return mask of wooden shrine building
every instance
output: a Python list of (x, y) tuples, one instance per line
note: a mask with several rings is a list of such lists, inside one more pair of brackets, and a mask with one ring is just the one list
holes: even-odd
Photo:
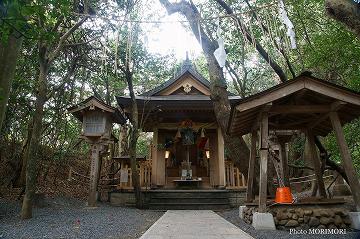
[[(248, 134), (252, 134), (251, 153), (249, 163), (247, 195), (247, 201), (257, 203), (259, 207), (259, 212), (266, 214), (267, 202), (267, 182), (268, 160), (270, 160), (271, 142), (275, 136), (280, 146), (280, 152), (284, 150), (284, 145), (289, 139), (289, 135), (295, 131), (300, 131), (305, 133), (307, 137), (312, 161), (321, 198), (327, 197), (322, 176), (319, 156), (316, 149), (315, 136), (325, 136), (334, 130), (342, 159), (342, 163), (348, 179), (357, 211), (360, 211), (360, 185), (343, 132), (342, 125), (360, 117), (360, 94), (334, 84), (313, 77), (308, 72), (296, 78), (249, 97), (240, 100), (233, 108), (228, 130), (230, 134), (241, 136)], [(258, 137), (260, 164), (259, 200), (254, 201), (253, 187), (254, 177), (256, 177), (254, 167), (256, 158)], [(283, 153), (281, 158), (282, 170), (282, 176), (286, 178), (287, 162), (286, 154)]]
[[(151, 149), (151, 188), (175, 189), (184, 186), (192, 186), (196, 188), (206, 189), (244, 186), (244, 179), (237, 168), (225, 161), (223, 136), (217, 123), (213, 109), (213, 104), (210, 98), (210, 82), (196, 71), (190, 60), (186, 59), (182, 64), (180, 72), (170, 79), (154, 89), (136, 97), (139, 111), (139, 120), (144, 131), (153, 133), (153, 137)], [(117, 103), (129, 117), (131, 110), (131, 99), (127, 96), (117, 96)], [(229, 100), (233, 103), (239, 100), (239, 97), (229, 95)]]

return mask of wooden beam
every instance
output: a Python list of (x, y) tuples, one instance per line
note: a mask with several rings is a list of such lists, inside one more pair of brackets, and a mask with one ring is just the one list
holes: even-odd
[(243, 102), (236, 106), (236, 109), (241, 112), (245, 111), (249, 109), (257, 107), (268, 103), (283, 97), (285, 97), (304, 88), (304, 81), (301, 80), (295, 81), (293, 83), (279, 89), (270, 92), (266, 92), (266, 94), (259, 94), (256, 98), (251, 96), (251, 100)]
[(254, 199), (254, 193), (253, 189), (255, 169), (256, 153), (257, 132), (256, 130), (255, 130), (253, 130), (251, 134), (251, 142), (250, 157), (249, 161), (248, 178), (247, 190), (246, 199), (247, 202), (252, 202)]
[(321, 171), (320, 160), (317, 153), (316, 148), (314, 135), (311, 129), (308, 129), (307, 132), (308, 141), (310, 154), (312, 156), (310, 156), (314, 166), (315, 173), (319, 191), (321, 197), (326, 198), (326, 193), (323, 179)]
[(254, 123), (251, 130), (253, 131), (258, 129), (260, 127), (262, 114), (264, 112), (268, 112), (272, 106), (272, 102), (270, 103), (268, 103), (262, 106), (261, 109), (260, 109), (255, 121), (254, 122)]
[[(313, 128), (325, 120), (329, 118), (330, 114), (330, 112), (326, 114), (325, 114), (319, 118), (312, 122), (308, 124), (307, 128), (311, 129)], [(330, 111), (332, 112), (334, 112), (339, 110), (347, 103), (340, 101), (334, 101), (330, 106)]]
[(261, 125), (260, 130), (261, 134), (260, 153), (260, 177), (259, 198), (259, 212), (261, 213), (265, 213), (266, 211), (267, 189), (267, 177), (268, 145), (268, 114), (267, 112), (263, 112), (261, 118)]
[(336, 137), (338, 145), (339, 145), (340, 153), (342, 157), (342, 163), (349, 181), (349, 185), (351, 189), (354, 200), (355, 206), (356, 204), (357, 211), (360, 211), (360, 186), (359, 179), (356, 172), (352, 161), (350, 152), (344, 136), (344, 135), (340, 120), (338, 116), (337, 112), (331, 112), (330, 114), (330, 118)]
[(275, 105), (270, 109), (269, 113), (272, 114), (304, 114), (319, 113), (323, 113), (330, 112), (331, 109), (329, 105)]

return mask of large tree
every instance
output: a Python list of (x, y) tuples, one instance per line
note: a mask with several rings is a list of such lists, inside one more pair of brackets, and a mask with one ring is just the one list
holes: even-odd
[(328, 14), (328, 15), (337, 20), (343, 23), (360, 38), (360, 4), (353, 0), (326, 0), (325, 3), (325, 7)]
[[(5, 117), (6, 109), (14, 76), (17, 61), (23, 40), (23, 36), (21, 31), (25, 23), (25, 21), (20, 13), (21, 10), (18, 1), (2, 1), (0, 4), (0, 12), (1, 16), (0, 23), (0, 87), (0, 129), (1, 129)], [(8, 14), (3, 16), (2, 16), (4, 12)]]
[(208, 64), (208, 68), (211, 87), (210, 86), (212, 100), (214, 105), (214, 111), (221, 130), (224, 137), (224, 141), (231, 158), (241, 169), (245, 176), (247, 174), (248, 168), (249, 150), (245, 142), (242, 137), (235, 137), (227, 134), (227, 126), (229, 121), (231, 108), (228, 98), (227, 84), (224, 75), (222, 68), (219, 65), (213, 53), (217, 48), (217, 42), (212, 40), (211, 39), (202, 25), (198, 25), (200, 17), (200, 13), (196, 7), (192, 2), (182, 1), (175, 3), (171, 3), (166, 0), (159, 0), (167, 10), (169, 14), (179, 13), (186, 17), (189, 22), (192, 31), (199, 42), (201, 41), (201, 45)]

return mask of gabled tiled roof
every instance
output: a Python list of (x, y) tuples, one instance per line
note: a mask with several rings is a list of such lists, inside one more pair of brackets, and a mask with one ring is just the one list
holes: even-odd
[(181, 68), (182, 68), (180, 72), (176, 75), (157, 87), (153, 89), (142, 94), (140, 95), (143, 96), (153, 96), (172, 85), (174, 83), (186, 74), (188, 74), (192, 75), (194, 79), (198, 81), (202, 84), (208, 88), (210, 88), (210, 82), (201, 75), (194, 67), (190, 60), (187, 58), (184, 62)]

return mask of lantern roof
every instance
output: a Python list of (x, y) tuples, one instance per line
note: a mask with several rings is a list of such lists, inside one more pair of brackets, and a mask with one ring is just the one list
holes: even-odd
[(75, 105), (70, 107), (67, 109), (69, 113), (73, 114), (78, 120), (83, 121), (83, 116), (85, 112), (92, 111), (100, 111), (111, 115), (111, 117), (114, 123), (124, 124), (126, 121), (126, 117), (123, 112), (119, 109), (107, 104), (101, 100), (94, 96), (90, 96), (90, 97), (79, 103)]

